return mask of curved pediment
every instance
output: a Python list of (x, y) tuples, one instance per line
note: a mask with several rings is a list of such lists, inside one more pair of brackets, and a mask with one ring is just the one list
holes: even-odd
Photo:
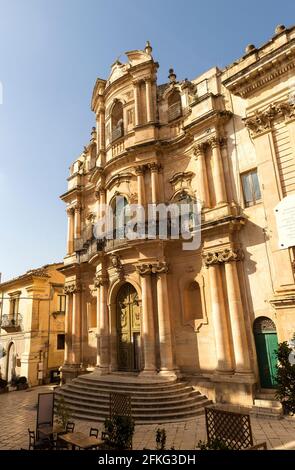
[(151, 55), (141, 50), (135, 50), (126, 52), (125, 53), (131, 66), (133, 66), (137, 65), (141, 63), (147, 62), (151, 60)]
[(107, 86), (127, 73), (127, 72), (130, 67), (130, 65), (128, 64), (123, 64), (118, 60), (112, 65), (111, 72), (111, 73), (107, 81)]

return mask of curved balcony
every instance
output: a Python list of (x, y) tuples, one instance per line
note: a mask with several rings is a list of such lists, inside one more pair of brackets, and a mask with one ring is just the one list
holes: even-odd
[(20, 331), (22, 326), (22, 317), (18, 312), (17, 314), (9, 315), (2, 315), (2, 317), (0, 323), (1, 328), (5, 330), (7, 332), (11, 332)]

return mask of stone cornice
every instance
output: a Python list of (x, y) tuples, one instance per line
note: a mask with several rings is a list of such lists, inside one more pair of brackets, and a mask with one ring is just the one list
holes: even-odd
[(291, 40), (283, 46), (260, 58), (258, 52), (258, 60), (245, 67), (230, 77), (224, 79), (223, 84), (233, 93), (245, 98), (255, 92), (260, 88), (270, 83), (282, 75), (295, 68), (295, 40)]
[(263, 133), (271, 131), (272, 122), (277, 118), (284, 117), (286, 121), (290, 120), (295, 119), (295, 104), (289, 101), (283, 101), (285, 102), (275, 103), (271, 104), (268, 108), (261, 111), (256, 111), (255, 114), (248, 116), (243, 119), (247, 128), (248, 128), (251, 133), (252, 137), (257, 137)]
[(243, 260), (244, 256), (243, 251), (240, 249), (227, 248), (221, 251), (212, 251), (203, 253), (202, 256), (204, 261), (204, 265), (208, 267), (212, 265), (221, 264), (234, 261), (239, 261)]

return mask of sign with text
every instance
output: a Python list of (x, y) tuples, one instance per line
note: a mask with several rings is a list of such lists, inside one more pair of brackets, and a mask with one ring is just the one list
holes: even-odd
[(280, 202), (274, 209), (275, 213), (279, 240), (278, 242), (279, 246), (279, 249), (285, 249), (289, 247), (295, 246), (295, 194), (286, 197), (280, 201)]

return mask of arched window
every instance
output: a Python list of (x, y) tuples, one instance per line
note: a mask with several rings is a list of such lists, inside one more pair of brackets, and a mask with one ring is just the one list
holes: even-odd
[(113, 214), (113, 224), (114, 238), (125, 238), (125, 227), (128, 220), (127, 208), (128, 204), (127, 198), (121, 195), (117, 195), (112, 201), (111, 206)]
[(180, 93), (176, 90), (174, 90), (168, 97), (168, 122), (170, 122), (182, 116), (182, 110)]
[(111, 117), (112, 131), (112, 141), (114, 141), (118, 139), (124, 135), (124, 131), (123, 110), (123, 106), (121, 102), (117, 100), (112, 109)]

